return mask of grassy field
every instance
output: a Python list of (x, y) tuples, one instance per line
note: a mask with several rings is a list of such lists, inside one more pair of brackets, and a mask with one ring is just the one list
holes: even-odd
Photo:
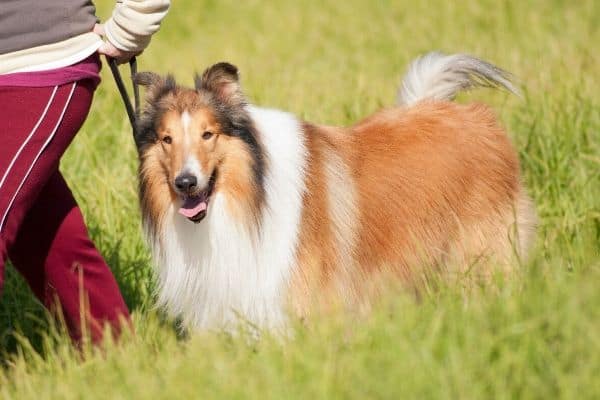
[[(174, 73), (181, 82), (191, 84), (193, 73), (224, 59), (240, 67), (247, 96), (258, 104), (286, 109), (312, 121), (347, 125), (383, 106), (392, 105), (399, 80), (409, 60), (426, 51), (467, 52), (491, 61), (514, 73), (522, 86), (524, 98), (483, 90), (460, 97), (459, 101), (483, 100), (494, 106), (519, 151), (524, 176), (540, 216), (539, 236), (532, 257), (513, 278), (487, 287), (467, 290), (458, 282), (443, 283), (427, 290), (418, 298), (400, 291), (388, 296), (370, 317), (357, 321), (339, 315), (313, 319), (308, 326), (298, 326), (293, 340), (281, 342), (264, 337), (259, 343), (212, 332), (183, 337), (152, 306), (153, 283), (148, 251), (141, 238), (136, 192), (136, 157), (125, 114), (107, 67), (90, 116), (61, 165), (81, 205), (94, 240), (111, 265), (133, 314), (137, 334), (101, 351), (77, 352), (53, 325), (20, 278), (10, 268), (0, 306), (0, 349), (4, 349), (0, 371), (0, 399), (238, 398), (332, 398), (355, 399), (386, 398), (540, 398), (600, 398), (600, 16), (599, 1), (429, 1), (251, 1), (175, 0), (171, 11), (147, 52), (140, 59), (140, 69)], [(100, 16), (107, 17), (114, 1), (97, 1)]]

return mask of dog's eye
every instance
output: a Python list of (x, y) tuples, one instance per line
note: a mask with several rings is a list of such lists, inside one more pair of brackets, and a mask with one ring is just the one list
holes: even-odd
[(209, 131), (205, 131), (202, 135), (202, 137), (205, 141), (206, 140), (210, 139), (213, 135), (213, 133)]
[(163, 142), (167, 144), (171, 144), (172, 143), (172, 139), (171, 136), (164, 136), (162, 139)]

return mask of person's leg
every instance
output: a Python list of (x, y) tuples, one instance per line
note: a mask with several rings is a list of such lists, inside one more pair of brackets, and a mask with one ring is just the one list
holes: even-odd
[[(87, 116), (95, 87), (89, 80), (49, 88), (34, 88), (0, 87), (0, 106), (4, 112), (0, 122), (0, 139), (4, 142), (0, 149), (0, 289), (2, 284), (3, 268), (8, 253), (15, 243), (19, 231), (28, 213), (35, 203), (37, 209), (43, 209), (39, 219), (50, 218), (49, 211), (58, 211), (48, 204), (56, 200), (39, 196), (53, 176), (53, 190), (61, 186), (55, 176), (60, 158)], [(65, 262), (70, 256), (63, 256), (61, 250), (70, 239), (65, 238), (70, 234), (76, 234), (71, 244), (82, 248), (72, 250), (73, 258), (81, 257), (85, 264), (91, 263), (90, 282), (94, 282), (91, 287), (102, 287), (103, 281), (110, 273), (105, 264), (101, 267), (97, 260), (101, 258), (95, 249), (91, 250), (79, 211), (67, 212), (54, 233), (61, 234), (56, 253), (53, 249), (54, 243), (50, 247), (47, 260), (19, 269), (24, 270), (38, 268), (38, 274), (30, 273), (30, 284), (39, 296), (45, 296), (45, 286), (51, 278), (59, 282), (62, 277), (52, 275), (71, 267), (73, 262), (67, 266), (53, 265)], [(28, 231), (36, 230), (37, 234), (48, 235), (51, 241), (53, 232), (42, 229), (40, 221), (33, 221), (21, 236), (25, 244), (29, 239)], [(73, 295), (79, 297), (79, 286), (62, 285), (57, 298), (71, 299)], [(106, 296), (116, 296), (119, 304), (123, 304), (118, 290), (114, 290), (112, 277), (106, 284), (109, 289)], [(66, 318), (71, 321), (79, 321), (79, 308), (77, 304), (77, 310), (65, 308)], [(102, 315), (104, 310), (90, 310), (91, 314), (101, 320), (112, 320), (112, 315)], [(59, 177), (63, 187), (62, 202), (72, 198), (63, 180)], [(90, 300), (90, 304), (97, 304), (96, 300), (105, 296), (93, 290), (94, 301)], [(94, 272), (97, 268), (105, 268), (105, 273), (98, 275)], [(81, 263), (83, 272), (86, 280), (86, 267)], [(47, 279), (45, 281), (43, 269), (45, 265)], [(53, 216), (57, 222), (61, 217)], [(19, 239), (19, 247), (24, 246)], [(66, 189), (68, 196), (63, 196)]]
[[(69, 89), (66, 85), (62, 87), (34, 88), (8, 87), (0, 87), (0, 106), (2, 113), (0, 120), (0, 139), (3, 143), (0, 147), (0, 289), (3, 282), (3, 269), (7, 256), (8, 248), (13, 242), (21, 222), (29, 206), (37, 196), (42, 185), (30, 185), (30, 190), (20, 191), (21, 184), (28, 172), (29, 167), (35, 163), (36, 156), (42, 149), (53, 131), (52, 125), (56, 126), (61, 111), (68, 102), (70, 95)], [(21, 193), (19, 201), (15, 204), (15, 195)], [(55, 165), (58, 161), (59, 153), (54, 161)], [(50, 175), (40, 177), (43, 181)]]
[[(72, 194), (60, 173), (56, 171), (39, 195), (38, 200), (30, 209), (21, 225), (15, 241), (9, 251), (9, 257), (18, 271), (25, 277), (35, 294), (48, 308), (53, 309), (58, 303), (74, 339), (80, 339), (82, 326), (81, 315), (83, 309), (86, 315), (85, 326), (94, 341), (98, 341), (102, 335), (103, 324), (108, 323), (115, 330), (120, 329), (120, 323), (128, 318), (128, 311), (115, 280), (109, 268), (89, 238), (81, 213)], [(85, 309), (81, 308), (82, 300), (86, 305)]]

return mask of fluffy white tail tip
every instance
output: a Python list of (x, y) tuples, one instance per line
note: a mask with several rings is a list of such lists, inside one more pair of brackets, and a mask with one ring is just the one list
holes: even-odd
[(412, 62), (402, 82), (397, 101), (399, 105), (408, 106), (415, 104), (424, 99), (447, 100), (452, 100), (458, 92), (478, 87), (504, 88), (516, 95), (520, 95), (518, 89), (510, 82), (511, 74), (483, 60), (464, 54), (447, 55), (439, 52), (431, 52), (419, 58)]

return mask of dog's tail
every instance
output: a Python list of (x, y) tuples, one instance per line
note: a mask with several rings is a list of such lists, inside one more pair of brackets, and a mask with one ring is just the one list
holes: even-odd
[(483, 60), (464, 54), (447, 55), (439, 52), (431, 52), (419, 58), (412, 62), (402, 82), (397, 101), (400, 106), (410, 106), (424, 99), (445, 100), (452, 100), (459, 91), (480, 87), (503, 88), (519, 96), (519, 91), (511, 82), (511, 74)]

